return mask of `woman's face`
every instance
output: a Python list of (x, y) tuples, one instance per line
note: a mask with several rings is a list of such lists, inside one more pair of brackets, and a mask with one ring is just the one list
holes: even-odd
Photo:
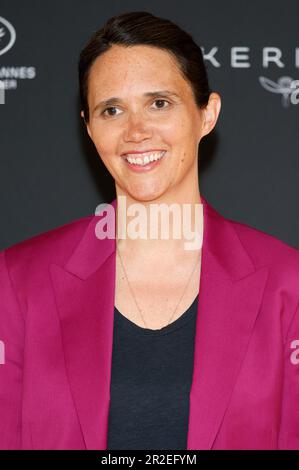
[[(117, 195), (126, 195), (138, 201), (150, 201), (160, 199), (175, 199), (179, 194), (190, 193), (190, 185), (197, 183), (198, 173), (197, 167), (198, 145), (202, 137), (214, 127), (220, 108), (220, 96), (213, 93), (215, 99), (211, 101), (212, 113), (199, 109), (195, 102), (191, 87), (181, 74), (174, 58), (167, 52), (155, 47), (141, 45), (129, 47), (114, 45), (97, 59), (91, 67), (88, 83), (88, 101), (90, 117), (87, 130), (105, 166), (115, 180)], [(147, 151), (149, 156), (153, 151), (166, 153), (160, 160), (150, 167), (131, 166), (125, 159), (125, 153), (137, 158), (132, 152), (143, 152), (139, 157), (143, 160)], [(109, 103), (100, 103), (109, 100)]]

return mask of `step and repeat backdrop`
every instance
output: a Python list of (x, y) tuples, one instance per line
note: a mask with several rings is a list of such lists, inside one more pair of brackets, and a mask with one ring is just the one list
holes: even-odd
[(248, 224), (275, 236), (299, 249), (299, 4), (298, 0), (249, 2), (212, 0), (175, 2), (165, 0), (135, 1), (87, 0), (48, 0), (38, 1), (0, 0), (0, 176), (1, 194), (0, 203), (1, 217), (0, 250), (30, 237), (93, 213), (100, 202), (110, 202), (115, 196), (113, 180), (103, 165), (86, 131), (80, 115), (77, 68), (79, 53), (93, 32), (100, 28), (109, 17), (128, 11), (147, 11), (175, 22), (192, 35), (203, 51), (211, 88), (220, 94), (222, 102), (221, 112), (215, 129), (201, 141), (199, 148), (200, 191), (211, 205), (226, 217)]

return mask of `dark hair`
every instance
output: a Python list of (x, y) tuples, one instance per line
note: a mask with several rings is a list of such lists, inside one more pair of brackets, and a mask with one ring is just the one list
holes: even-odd
[(122, 45), (126, 47), (137, 45), (147, 45), (157, 47), (165, 50), (174, 56), (184, 77), (188, 80), (192, 88), (195, 100), (199, 107), (205, 107), (208, 102), (211, 91), (209, 87), (208, 78), (201, 48), (194, 41), (191, 35), (169, 20), (157, 17), (150, 13), (145, 11), (124, 13), (110, 18), (101, 29), (95, 32), (81, 52), (78, 66), (79, 72), (79, 86), (80, 92), (81, 108), (84, 112), (85, 123), (89, 122), (89, 113), (87, 97), (88, 93), (88, 78), (90, 69), (95, 60), (106, 51), (114, 44)]

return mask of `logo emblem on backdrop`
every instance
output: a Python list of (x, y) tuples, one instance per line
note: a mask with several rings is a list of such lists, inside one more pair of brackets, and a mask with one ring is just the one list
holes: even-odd
[(8, 51), (10, 49), (11, 49), (15, 42), (16, 38), (16, 32), (14, 28), (11, 23), (8, 22), (5, 18), (1, 17), (0, 18), (0, 55), (2, 55)]
[[(285, 74), (293, 72), (283, 71), (285, 75), (281, 77), (276, 81), (264, 76), (259, 76), (259, 82), (265, 90), (277, 95), (280, 95), (280, 102), (284, 108), (288, 108), (292, 105), (299, 104), (299, 79), (295, 80)], [(230, 48), (230, 67), (246, 71), (252, 66), (252, 54), (251, 47), (239, 46), (234, 46)], [(283, 56), (283, 51), (278, 47), (267, 46), (261, 48), (261, 61), (261, 67), (267, 69), (274, 66), (284, 70), (287, 64), (282, 60)], [(218, 68), (223, 66), (216, 55), (218, 52), (218, 47), (214, 46), (207, 52), (205, 52), (205, 48), (201, 47), (204, 60), (209, 61), (212, 66)], [(299, 47), (295, 47), (293, 56), (295, 68), (298, 70), (299, 66)]]
[(260, 76), (259, 81), (265, 90), (281, 95), (281, 102), (284, 107), (289, 107), (291, 103), (296, 104), (295, 99), (296, 101), (295, 95), (298, 95), (299, 83), (294, 80), (290, 77), (286, 76), (279, 78), (276, 82), (264, 76)]
[[(34, 79), (36, 76), (36, 68), (33, 66), (20, 65), (22, 66), (14, 65), (10, 65), (6, 66), (5, 64), (1, 63), (0, 70), (0, 104), (5, 104), (6, 94), (7, 90), (16, 90), (18, 86), (18, 81), (25, 79)], [(2, 63), (2, 55), (9, 51), (13, 46), (16, 40), (16, 32), (14, 27), (9, 21), (2, 17), (0, 17), (0, 58)]]

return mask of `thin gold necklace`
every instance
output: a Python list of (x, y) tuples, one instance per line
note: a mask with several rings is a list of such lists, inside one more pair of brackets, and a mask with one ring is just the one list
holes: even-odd
[[(125, 276), (133, 298), (137, 308), (140, 314), (144, 324), (147, 329), (148, 327), (144, 319), (141, 309), (140, 309), (130, 283), (123, 263), (120, 253), (117, 246), (117, 253), (119, 257)], [(186, 284), (182, 294), (180, 298), (172, 315), (171, 316), (169, 321), (166, 326), (168, 326), (170, 323), (175, 314), (180, 303), (184, 295), (187, 288), (200, 258), (201, 252), (200, 252), (192, 271), (190, 276)]]

